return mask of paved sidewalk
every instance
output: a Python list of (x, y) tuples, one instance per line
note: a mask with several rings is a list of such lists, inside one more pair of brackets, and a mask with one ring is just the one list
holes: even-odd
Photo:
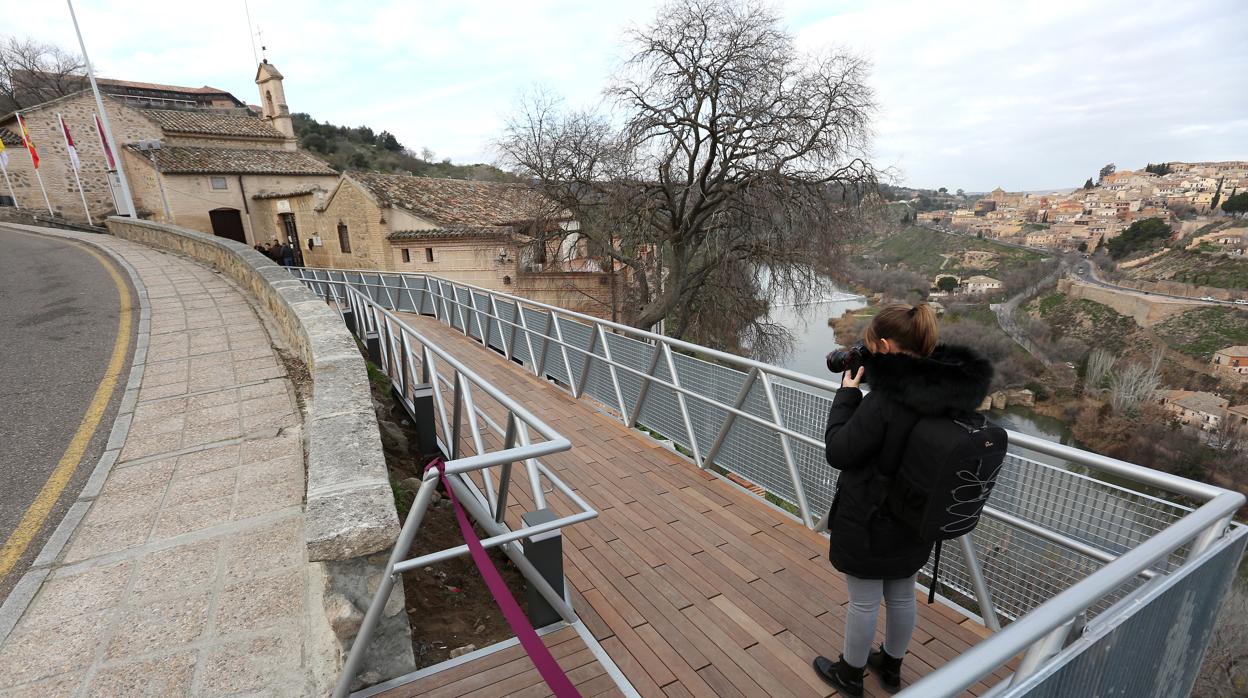
[(305, 660), (309, 623), (308, 570), (303, 535), (304, 471), (300, 416), (293, 387), (263, 322), (246, 297), (224, 277), (192, 261), (112, 237), (86, 236), (118, 253), (140, 276), (150, 308), (150, 336), (129, 429), (115, 464), (22, 617), (0, 647), (0, 696), (52, 696), (303, 695), (312, 691)]

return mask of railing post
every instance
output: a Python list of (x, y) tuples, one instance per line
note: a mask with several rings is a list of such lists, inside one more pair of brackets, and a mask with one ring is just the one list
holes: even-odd
[(555, 316), (553, 312), (547, 311), (547, 327), (544, 331), (540, 356), (536, 359), (535, 375), (540, 378), (544, 376), (545, 369), (551, 336), (551, 331), (554, 327), (555, 323)]
[(459, 459), (461, 452), (461, 440), (463, 397), (463, 379), (457, 370), (454, 375), (453, 388), (452, 428), (451, 439), (451, 460)]
[(627, 416), (624, 423), (630, 428), (636, 426), (650, 387), (653, 381), (660, 357), (662, 353), (660, 345), (656, 343), (653, 345), (654, 351), (649, 365), (646, 371), (646, 377), (642, 379), (638, 397), (635, 403), (631, 416)]
[(512, 324), (510, 336), (503, 331), (501, 315), (495, 297), (491, 294), (489, 297), (491, 312), (491, 318), (497, 318), (499, 323), (500, 337), (504, 357), (510, 360), (512, 355), (511, 346), (514, 339), (515, 326)]
[(515, 306), (516, 320), (523, 332), (525, 343), (528, 353), (528, 362), (530, 369), (535, 375), (540, 377), (536, 369), (537, 357), (534, 352), (533, 345), (531, 337), (532, 333), (527, 323), (527, 318), (522, 305), (518, 299), (512, 302)]
[(985, 576), (972, 542), (970, 533), (958, 538), (980, 610), (980, 614), (988, 628), (997, 633), (1001, 628), (997, 614)]
[[(571, 385), (573, 398), (580, 398), (584, 393), (584, 389), (589, 376), (591, 362), (596, 356), (594, 353), (598, 340), (598, 333), (591, 330), (590, 335), (590, 339), (582, 368), (580, 373), (579, 380)], [(571, 379), (571, 368), (565, 357), (565, 364), (567, 364), (569, 369), (568, 374)]]
[[(422, 381), (430, 385), (434, 394), (435, 406), (438, 412), (443, 432), (443, 438), (449, 441), (452, 437), (452, 433), (446, 412), (442, 391), (441, 382), (432, 353), (427, 346), (422, 346)], [(451, 447), (448, 442), (447, 447)]]
[(559, 344), (559, 349), (564, 362), (565, 372), (568, 384), (575, 390), (575, 385), (573, 384), (572, 369), (566, 344), (560, 326), (558, 319), (558, 313), (551, 311), (551, 321), (555, 334), (555, 338)]
[[(503, 463), (500, 472), (500, 480), (494, 514), (494, 520), (499, 523), (503, 523), (505, 516), (510, 487), (512, 462)], [(517, 420), (514, 414), (509, 413), (504, 441), (504, 450), (509, 450), (515, 446), (517, 439)]]
[[(799, 471), (788, 435), (782, 432), (778, 434), (783, 455), (790, 474), (801, 518), (804, 526), (811, 527), (810, 513)], [(777, 427), (785, 427), (769, 375), (763, 373), (761, 377), (765, 397), (772, 415), (773, 420)]]
[(1038, 670), (1046, 662), (1062, 649), (1075, 620), (1071, 618), (1032, 644), (1023, 657), (1014, 673), (1009, 685), (1011, 687), (1018, 686)]
[[(675, 394), (682, 420), (686, 430), (690, 448), (692, 452), (694, 461), (700, 468), (704, 467), (698, 443), (684, 394), (676, 389)], [(670, 346), (666, 343), (661, 343), (662, 350), (669, 373), (671, 384), (677, 388), (682, 387), (680, 382), (676, 365)]]
[(621, 419), (627, 419), (626, 410), (618, 374), (615, 364), (610, 351), (609, 338), (602, 325), (597, 325), (597, 329), (603, 349), (603, 353), (612, 383)]
[[(535, 458), (525, 459), (526, 468), (535, 509), (542, 509), (546, 507), (545, 493), (541, 486), (540, 475)], [(526, 423), (518, 422), (517, 438), (521, 446), (527, 446), (531, 444)]]
[[(725, 441), (731, 427), (735, 423), (736, 413), (728, 413), (717, 437), (705, 459), (699, 466), (704, 469), (713, 463), (715, 457)], [(759, 371), (757, 367), (751, 369), (743, 383), (734, 404), (735, 410), (741, 410), (754, 383), (758, 379)]]
[(396, 576), (393, 571), (395, 565), (406, 557), (437, 485), (437, 477), (426, 477), (422, 482), (379, 583), (377, 590), (354, 639), (333, 693), (334, 698), (344, 698), (349, 694), (352, 683), (359, 669), (370, 641), (394, 586)]

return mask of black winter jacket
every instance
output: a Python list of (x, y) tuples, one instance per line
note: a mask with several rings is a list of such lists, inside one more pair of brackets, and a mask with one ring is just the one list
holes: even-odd
[(865, 579), (902, 579), (914, 574), (924, 565), (931, 552), (933, 544), (923, 541), (909, 528), (876, 508), (884, 494), (877, 473), (897, 471), (911, 428), (921, 416), (974, 412), (988, 393), (993, 374), (992, 364), (970, 348), (942, 343), (927, 359), (905, 354), (870, 355), (864, 376), (872, 391), (864, 397), (858, 388), (840, 388), (834, 397), (825, 433), (827, 463), (841, 471), (829, 521), (831, 542), (829, 556), (834, 568), (846, 574)]

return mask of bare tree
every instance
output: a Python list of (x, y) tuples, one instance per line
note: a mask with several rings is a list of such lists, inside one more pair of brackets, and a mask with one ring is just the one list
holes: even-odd
[(1090, 354), (1085, 371), (1084, 382), (1084, 390), (1086, 394), (1092, 394), (1098, 392), (1105, 387), (1106, 381), (1113, 369), (1116, 358), (1112, 353), (1104, 349), (1098, 348)]
[(1141, 405), (1153, 397), (1160, 384), (1159, 369), (1160, 363), (1155, 352), (1152, 362), (1148, 365), (1137, 362), (1130, 363), (1111, 375), (1109, 385), (1111, 407), (1116, 414), (1127, 415), (1137, 414)]
[(84, 89), (85, 64), (80, 55), (64, 50), (57, 46), (40, 42), (32, 39), (9, 36), (0, 40), (0, 112), (6, 113), (31, 106)]
[[(865, 156), (873, 104), (865, 60), (843, 53), (808, 56), (798, 52), (774, 11), (756, 3), (730, 0), (677, 0), (662, 8), (650, 26), (627, 35), (633, 53), (606, 92), (614, 114), (563, 110), (558, 100), (542, 93), (527, 99), (511, 119), (498, 145), (507, 163), (574, 215), (595, 251), (624, 269), (630, 295), (630, 323), (646, 328), (669, 318), (668, 334), (708, 339), (703, 331), (711, 325), (753, 328), (756, 334), (777, 331), (758, 320), (769, 299), (810, 300), (819, 290), (819, 266), (836, 255), (838, 245), (860, 229), (859, 212), (875, 190), (876, 172)], [(727, 283), (745, 277), (755, 279), (763, 269), (769, 282)], [(710, 324), (706, 313), (722, 315)]]

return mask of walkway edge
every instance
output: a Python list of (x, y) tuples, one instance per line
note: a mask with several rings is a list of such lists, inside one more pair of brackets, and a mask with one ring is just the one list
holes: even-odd
[(0, 608), (0, 644), (4, 643), (41, 587), (64, 548), (88, 511), (90, 504), (99, 493), (118, 456), (128, 434), (137, 400), (138, 389), (142, 379), (150, 337), (150, 309), (146, 288), (135, 269), (117, 253), (85, 236), (59, 232), (50, 229), (10, 224), (0, 224), (13, 230), (67, 239), (87, 245), (104, 253), (127, 274), (138, 300), (139, 315), (129, 375), (105, 448), (75, 501), (40, 551), (29, 570), (20, 578)]

